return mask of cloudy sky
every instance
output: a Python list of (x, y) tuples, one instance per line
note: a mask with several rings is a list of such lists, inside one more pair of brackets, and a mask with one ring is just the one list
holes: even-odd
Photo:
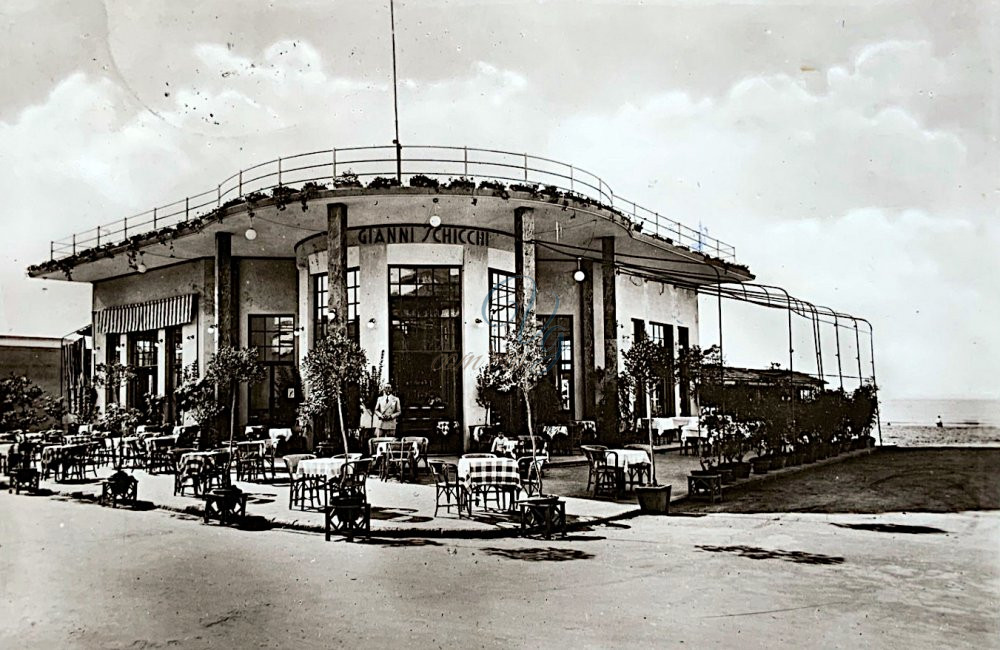
[[(997, 68), (1000, 7), (989, 2), (715, 3), (450, 2), (401, 0), (396, 7), (402, 141), (527, 151), (576, 164), (600, 174), (617, 192), (735, 245), (738, 257), (765, 283), (779, 285), (804, 298), (867, 318), (874, 324), (878, 379), (886, 397), (1000, 396), (999, 347), (1000, 158)], [(393, 135), (388, 3), (305, 0), (286, 3), (236, 0), (187, 2), (5, 0), (0, 8), (0, 58), (6, 65), (0, 97), (0, 220), (0, 333), (63, 335), (90, 320), (87, 286), (24, 279), (24, 267), (48, 258), (48, 241), (208, 188), (240, 167), (282, 155), (338, 146), (389, 144)], [(723, 318), (728, 361), (759, 364), (787, 359), (781, 314), (755, 315), (726, 303)], [(813, 368), (804, 321), (797, 322), (797, 367)], [(705, 343), (714, 343), (712, 309), (705, 308)]]

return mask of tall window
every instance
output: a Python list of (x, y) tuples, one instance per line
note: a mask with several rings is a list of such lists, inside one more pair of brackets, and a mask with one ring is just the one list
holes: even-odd
[(489, 273), (490, 289), (489, 299), (490, 353), (505, 351), (505, 338), (512, 327), (516, 327), (517, 315), (515, 274), (491, 269)]
[(298, 400), (298, 388), (294, 370), (295, 358), (294, 315), (270, 315), (266, 316), (249, 316), (250, 346), (257, 349), (258, 356), (266, 368), (266, 379), (250, 387), (248, 415), (253, 423), (288, 426), (294, 422), (295, 410)]
[(179, 420), (180, 410), (176, 402), (175, 390), (181, 385), (183, 378), (183, 337), (181, 327), (177, 326), (166, 329), (165, 335), (167, 346), (166, 360), (167, 364), (167, 376), (168, 385), (166, 389), (167, 398), (166, 402), (168, 411), (167, 416), (173, 420)]
[(553, 316), (537, 316), (539, 325), (543, 332), (548, 375), (555, 385), (560, 402), (561, 411), (572, 412), (574, 401), (573, 338), (573, 322), (571, 316)]
[[(114, 363), (119, 362), (120, 358), (120, 334), (107, 334), (105, 341), (105, 364), (109, 366)], [(105, 386), (105, 400), (107, 404), (114, 403), (118, 403), (119, 399), (118, 389), (110, 386)]]
[[(328, 312), (329, 286), (328, 273), (313, 275), (313, 311), (314, 339), (318, 340), (326, 335), (328, 323)], [(353, 340), (358, 341), (359, 336), (357, 316), (358, 308), (359, 272), (357, 268), (347, 270), (347, 297), (348, 301), (347, 326), (348, 334)]]
[[(673, 363), (671, 363), (666, 376), (661, 378), (656, 384), (650, 396), (651, 417), (673, 417), (676, 413), (676, 408), (674, 396)], [(666, 347), (672, 358), (674, 345), (673, 334), (673, 327), (662, 323), (650, 322), (650, 338), (653, 342), (661, 344)]]
[[(691, 403), (689, 392), (689, 378), (683, 374), (680, 378), (680, 416), (691, 416)], [(679, 352), (684, 355), (689, 350), (689, 329), (686, 327), (678, 326), (677, 330)]]
[(143, 410), (147, 408), (148, 396), (158, 395), (157, 374), (157, 330), (129, 334), (127, 338), (129, 347), (128, 352), (128, 362), (133, 368), (134, 376), (129, 386), (127, 402), (129, 406)]

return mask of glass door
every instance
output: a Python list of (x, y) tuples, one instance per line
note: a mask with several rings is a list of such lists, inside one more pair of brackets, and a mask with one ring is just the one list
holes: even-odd
[[(402, 405), (403, 413), (399, 425), (401, 433), (435, 436), (438, 422), (444, 420), (461, 421), (461, 267), (426, 266), (400, 267), (392, 266), (389, 275), (390, 347), (389, 375)], [(452, 448), (452, 440), (437, 439), (437, 449)], [(454, 444), (461, 446), (461, 436), (453, 434)]]

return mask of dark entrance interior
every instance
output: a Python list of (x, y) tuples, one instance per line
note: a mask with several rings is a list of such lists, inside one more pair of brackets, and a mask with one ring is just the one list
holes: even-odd
[(295, 365), (295, 328), (293, 315), (249, 316), (250, 345), (258, 350), (258, 357), (265, 366), (266, 372), (264, 381), (251, 385), (249, 392), (248, 423), (280, 427), (288, 427), (294, 424), (300, 393)]
[(391, 266), (389, 270), (390, 354), (389, 375), (402, 404), (403, 414), (400, 420), (398, 435), (428, 435), (435, 451), (460, 451), (462, 436), (457, 431), (444, 436), (437, 433), (437, 423), (442, 420), (461, 421), (461, 267), (429, 266)]

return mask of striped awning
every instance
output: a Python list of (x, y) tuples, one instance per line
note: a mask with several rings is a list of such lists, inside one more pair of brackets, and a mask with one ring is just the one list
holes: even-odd
[(152, 301), (112, 307), (94, 312), (94, 325), (97, 332), (102, 334), (115, 333), (126, 333), (153, 330), (185, 324), (193, 320), (196, 294), (188, 294)]

